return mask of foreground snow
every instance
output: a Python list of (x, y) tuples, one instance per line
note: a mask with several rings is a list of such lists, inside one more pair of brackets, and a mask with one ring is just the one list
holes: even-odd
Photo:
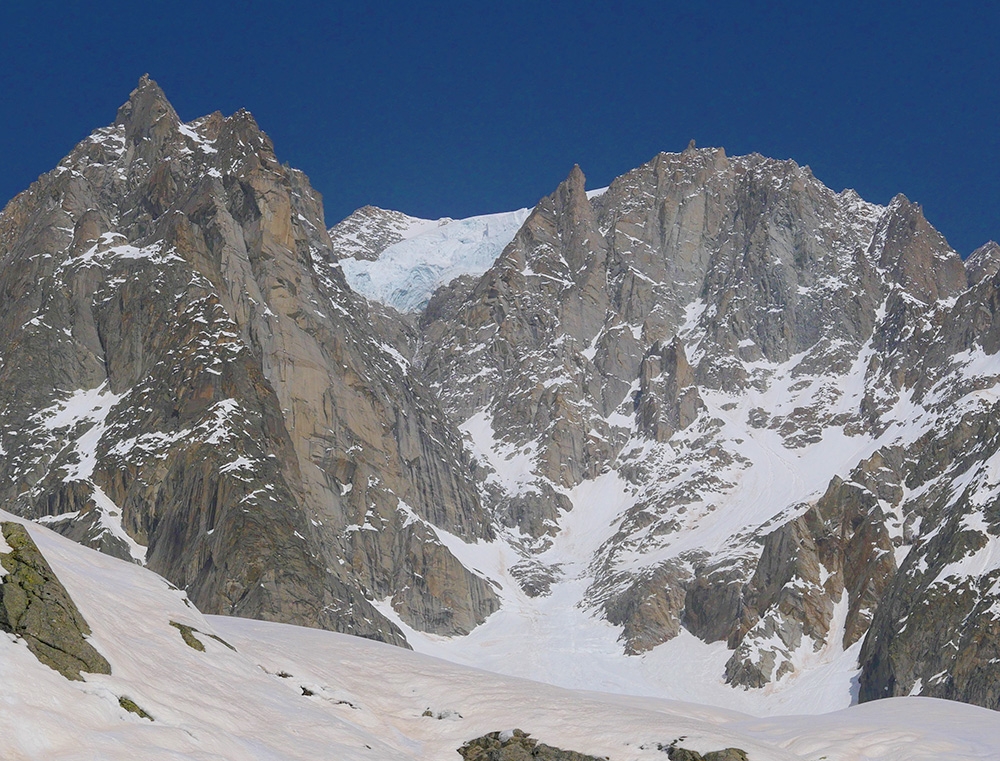
[[(979, 759), (1000, 757), (1000, 714), (972, 706), (922, 698), (896, 698), (819, 716), (755, 718), (728, 710), (653, 698), (569, 690), (470, 668), (358, 638), (278, 624), (202, 615), (191, 607), (183, 593), (149, 571), (81, 547), (37, 525), (26, 525), (93, 629), (92, 642), (112, 663), (111, 676), (87, 675), (86, 682), (72, 683), (37, 661), (22, 642), (0, 636), (0, 734), (3, 759), (441, 759), (457, 758), (461, 743), (490, 731), (519, 727), (547, 743), (620, 761), (666, 758), (656, 746), (684, 736), (684, 746), (704, 750), (737, 745), (755, 761), (793, 759)], [(171, 621), (195, 627), (206, 651), (188, 648)], [(129, 698), (155, 718), (152, 723), (120, 708), (119, 697)], [(209, 635), (213, 633), (237, 648), (232, 650)], [(1, 520), (18, 520), (1, 512)]]

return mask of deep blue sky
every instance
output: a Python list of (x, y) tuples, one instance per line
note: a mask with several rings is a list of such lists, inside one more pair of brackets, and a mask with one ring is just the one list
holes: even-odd
[(0, 2), (0, 204), (52, 167), (89, 131), (109, 123), (144, 71), (160, 83), (183, 119), (246, 107), (273, 139), (280, 159), (305, 171), (324, 196), (328, 224), (367, 202), (425, 217), (469, 215), (533, 205), (579, 163), (593, 188), (664, 151), (680, 151), (692, 137), (701, 145), (723, 145), (730, 154), (757, 152), (806, 164), (832, 188), (854, 187), (868, 200), (885, 203), (898, 191), (923, 204), (927, 216), (963, 255), (1000, 232), (1000, 5), (992, 3), (864, 2), (508, 2), (478, 3), (252, 2)]

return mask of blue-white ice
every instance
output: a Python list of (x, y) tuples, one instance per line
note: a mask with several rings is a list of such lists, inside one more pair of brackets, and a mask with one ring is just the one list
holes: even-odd
[(339, 263), (351, 288), (369, 299), (383, 303), (403, 312), (416, 312), (423, 309), (435, 290), (462, 275), (481, 275), (490, 268), (530, 214), (530, 209), (478, 216), (459, 220), (443, 219), (436, 226), (432, 221), (420, 225), (418, 233), (386, 248), (374, 262), (350, 258), (342, 259)]

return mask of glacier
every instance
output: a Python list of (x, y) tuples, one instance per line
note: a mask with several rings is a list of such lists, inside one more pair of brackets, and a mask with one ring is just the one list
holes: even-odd
[(337, 262), (352, 289), (370, 299), (392, 307), (402, 312), (419, 312), (425, 307), (435, 290), (462, 275), (479, 276), (488, 270), (532, 211), (524, 208), (514, 211), (489, 214), (460, 219), (427, 220), (411, 217), (412, 223), (398, 231), (403, 239), (385, 248), (374, 262), (350, 256)]

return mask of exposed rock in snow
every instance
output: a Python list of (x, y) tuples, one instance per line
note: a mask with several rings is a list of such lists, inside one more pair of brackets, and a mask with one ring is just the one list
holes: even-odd
[(82, 680), (81, 672), (108, 674), (111, 670), (108, 662), (85, 638), (91, 631), (85, 620), (23, 526), (14, 522), (2, 522), (0, 526), (4, 540), (0, 550), (0, 561), (5, 572), (0, 579), (0, 630), (16, 637), (18, 641), (23, 641), (38, 660), (71, 680)]

